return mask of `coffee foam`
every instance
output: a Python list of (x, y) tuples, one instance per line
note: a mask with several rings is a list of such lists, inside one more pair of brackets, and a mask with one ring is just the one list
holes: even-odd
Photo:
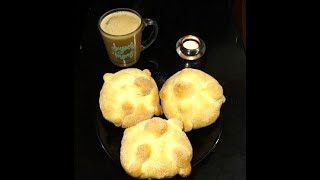
[(100, 26), (103, 31), (109, 34), (114, 35), (123, 35), (128, 34), (134, 31), (139, 27), (141, 23), (141, 19), (135, 14), (131, 12), (125, 11), (119, 11), (108, 15), (102, 20)]

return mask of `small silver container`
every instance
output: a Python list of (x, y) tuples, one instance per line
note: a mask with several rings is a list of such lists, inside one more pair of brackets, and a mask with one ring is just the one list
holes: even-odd
[(203, 64), (204, 59), (203, 57), (205, 53), (206, 47), (204, 41), (200, 38), (196, 36), (192, 35), (186, 35), (178, 40), (176, 44), (176, 51), (180, 58), (179, 62), (183, 67), (188, 68), (186, 67), (195, 68), (200, 68)]

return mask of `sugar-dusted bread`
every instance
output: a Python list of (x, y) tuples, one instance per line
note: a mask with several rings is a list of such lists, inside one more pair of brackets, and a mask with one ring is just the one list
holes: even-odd
[(147, 69), (142, 70), (135, 68), (128, 68), (119, 71), (113, 74), (111, 73), (105, 73), (103, 77), (104, 83), (100, 92), (99, 102), (101, 111), (104, 118), (112, 123), (118, 127), (127, 128), (132, 126), (144, 120), (149, 119), (155, 115), (158, 116), (162, 114), (162, 110), (159, 101), (158, 88), (154, 80), (151, 76), (151, 72)]
[(174, 119), (165, 120), (155, 116), (154, 118), (141, 122), (125, 130), (121, 143), (120, 154), (121, 165), (127, 173), (133, 177), (142, 179), (149, 178), (159, 179), (172, 177), (178, 174), (183, 177), (190, 175), (191, 171), (191, 163), (193, 152), (191, 144), (185, 133), (182, 129), (183, 125), (181, 121)]
[(219, 116), (221, 106), (226, 100), (223, 94), (223, 89), (217, 80), (208, 74), (200, 70), (196, 69), (189, 68), (185, 68), (168, 78), (162, 87), (160, 93), (161, 105), (166, 118), (177, 118), (183, 122), (183, 130), (186, 132), (190, 131), (193, 129), (198, 129), (209, 125), (215, 122)]

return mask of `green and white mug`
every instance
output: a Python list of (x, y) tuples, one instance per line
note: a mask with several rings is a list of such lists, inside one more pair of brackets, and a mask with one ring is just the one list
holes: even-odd
[[(137, 12), (131, 9), (127, 8), (116, 8), (118, 9), (113, 9), (103, 14), (100, 18), (98, 23), (98, 27), (100, 32), (106, 49), (109, 57), (110, 61), (117, 66), (122, 67), (128, 67), (133, 65), (139, 60), (141, 51), (146, 49), (156, 40), (158, 33), (158, 26), (156, 21), (148, 18), (144, 18)], [(149, 36), (146, 40), (142, 41), (142, 33), (145, 27), (150, 25), (154, 27), (153, 28)]]

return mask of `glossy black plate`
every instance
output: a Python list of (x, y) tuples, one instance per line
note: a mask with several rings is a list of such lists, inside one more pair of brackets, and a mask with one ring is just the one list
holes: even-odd
[[(191, 163), (193, 167), (206, 157), (216, 146), (219, 140), (220, 136), (222, 132), (222, 115), (216, 121), (216, 122), (206, 127), (188, 132), (186, 133), (192, 145), (193, 149), (193, 157)], [(110, 158), (117, 164), (121, 167), (120, 160), (120, 154), (121, 140), (123, 135), (124, 129), (119, 127), (116, 127), (111, 123), (105, 120), (102, 115), (100, 109), (98, 109), (97, 118), (97, 134), (103, 148)], [(165, 116), (160, 116), (165, 119)]]

